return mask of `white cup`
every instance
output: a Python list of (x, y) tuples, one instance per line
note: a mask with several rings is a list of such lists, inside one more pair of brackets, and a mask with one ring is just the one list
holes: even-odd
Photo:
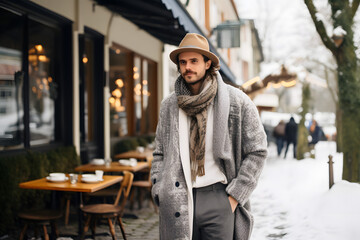
[(145, 150), (145, 148), (141, 146), (138, 146), (137, 149), (138, 152), (143, 153)]
[(51, 180), (56, 181), (66, 180), (65, 179), (66, 177), (64, 173), (50, 173), (49, 175)]
[(103, 173), (105, 173), (101, 170), (95, 170), (95, 174), (98, 180), (102, 180), (103, 178)]

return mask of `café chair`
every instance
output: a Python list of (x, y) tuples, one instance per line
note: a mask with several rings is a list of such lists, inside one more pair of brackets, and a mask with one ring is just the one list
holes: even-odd
[[(91, 227), (93, 238), (95, 238), (96, 223), (97, 219), (107, 219), (109, 226), (110, 232), (113, 239), (116, 239), (115, 234), (115, 229), (114, 225), (118, 221), (119, 226), (122, 233), (123, 238), (126, 239), (125, 231), (123, 226), (122, 217), (127, 199), (129, 195), (133, 181), (133, 176), (132, 172), (124, 171), (124, 176), (119, 188), (116, 198), (113, 204), (105, 204), (107, 203), (85, 205), (81, 207), (82, 212), (87, 215), (83, 232), (81, 239), (84, 239), (85, 235), (89, 228), (91, 223)], [(114, 224), (113, 224), (112, 220), (115, 219)], [(119, 203), (121, 198), (122, 198), (120, 205)]]
[(138, 196), (137, 198), (139, 207), (140, 208), (142, 207), (143, 197), (143, 191), (141, 190), (145, 190), (145, 191), (149, 197), (152, 204), (156, 213), (157, 213), (157, 207), (153, 200), (151, 196), (151, 189), (152, 185), (150, 172), (151, 168), (152, 159), (150, 159), (148, 160), (149, 166), (147, 170), (146, 168), (146, 178), (143, 180), (137, 180), (133, 181), (132, 188), (132, 190), (130, 198), (130, 209), (133, 209), (134, 201), (135, 190), (137, 190)]
[(47, 209), (44, 209), (40, 210), (31, 210), (18, 213), (18, 217), (25, 223), (23, 228), (20, 234), (20, 240), (24, 239), (24, 237), (27, 231), (29, 225), (34, 225), (35, 231), (35, 238), (37, 238), (37, 236), (39, 225), (43, 230), (44, 234), (44, 238), (45, 240), (49, 240), (49, 236), (47, 230), (47, 225), (51, 225), (51, 233), (57, 237), (59, 237), (59, 232), (57, 227), (56, 220), (60, 219), (63, 216), (63, 212), (58, 210)]

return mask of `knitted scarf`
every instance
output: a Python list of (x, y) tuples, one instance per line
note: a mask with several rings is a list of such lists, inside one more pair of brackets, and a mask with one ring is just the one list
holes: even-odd
[(205, 175), (205, 170), (204, 166), (205, 162), (205, 137), (206, 133), (207, 113), (207, 108), (213, 100), (217, 92), (217, 80), (208, 75), (204, 81), (211, 81), (209, 88), (196, 95), (191, 96), (191, 92), (187, 87), (185, 81), (181, 75), (175, 82), (175, 92), (177, 96), (178, 106), (191, 118), (190, 129), (190, 159), (191, 175), (192, 181), (195, 181), (196, 176), (201, 176)]

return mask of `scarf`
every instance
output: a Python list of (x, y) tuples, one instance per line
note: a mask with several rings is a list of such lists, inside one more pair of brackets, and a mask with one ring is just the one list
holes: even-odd
[(191, 96), (191, 93), (187, 86), (185, 81), (181, 75), (175, 82), (175, 92), (177, 96), (178, 106), (191, 118), (190, 129), (190, 156), (191, 178), (194, 183), (196, 176), (201, 176), (205, 175), (205, 170), (204, 166), (205, 162), (205, 137), (206, 133), (207, 113), (207, 108), (213, 100), (217, 92), (217, 80), (211, 77), (212, 76), (207, 76), (204, 82), (211, 81), (209, 88), (204, 91), (202, 91), (197, 95)]

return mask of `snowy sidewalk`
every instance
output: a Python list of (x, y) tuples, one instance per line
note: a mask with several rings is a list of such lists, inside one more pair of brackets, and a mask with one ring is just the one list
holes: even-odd
[[(275, 144), (269, 146), (269, 157), (257, 187), (251, 198), (252, 210), (255, 219), (255, 223), (251, 240), (273, 240), (277, 239), (290, 240), (351, 240), (360, 239), (360, 230), (358, 222), (360, 215), (360, 188), (359, 184), (346, 182), (341, 180), (342, 168), (342, 154), (336, 153), (334, 142), (319, 142), (316, 147), (316, 159), (306, 159), (299, 161), (292, 159), (292, 149), (289, 149), (287, 159), (277, 157)], [(334, 167), (334, 177), (335, 185), (329, 191), (329, 181), (328, 158), (329, 154), (333, 155)]]

